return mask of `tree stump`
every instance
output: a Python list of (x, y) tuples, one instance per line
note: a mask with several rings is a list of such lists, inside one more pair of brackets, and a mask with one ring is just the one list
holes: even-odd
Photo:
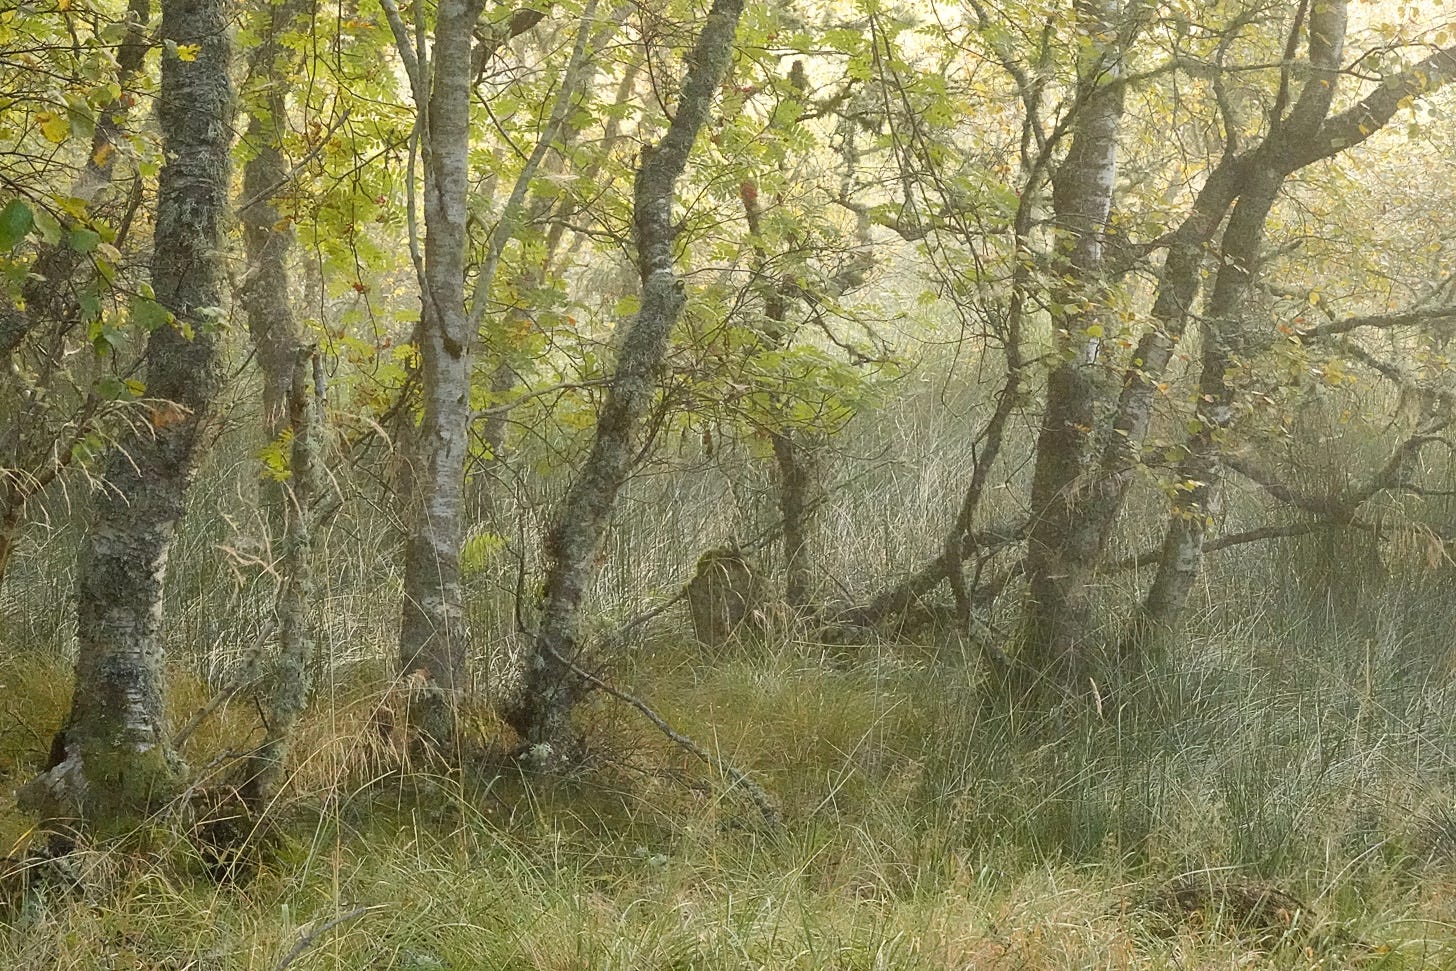
[(758, 607), (760, 585), (756, 574), (744, 555), (735, 547), (727, 547), (707, 551), (699, 558), (695, 574), (686, 590), (696, 639), (706, 648), (721, 649), (747, 624), (751, 623)]

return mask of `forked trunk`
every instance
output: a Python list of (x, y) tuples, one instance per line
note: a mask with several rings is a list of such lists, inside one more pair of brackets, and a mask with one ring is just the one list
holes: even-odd
[(1287, 117), (1275, 117), (1271, 132), (1250, 160), (1249, 172), (1222, 238), (1222, 259), (1207, 307), (1195, 428), (1186, 444), (1187, 456), (1179, 467), (1181, 482), (1165, 535), (1158, 571), (1127, 646), (1139, 650), (1147, 649), (1176, 630), (1202, 564), (1205, 533), (1222, 514), (1222, 465), (1218, 452), (1224, 432), (1233, 419), (1238, 390), (1234, 370), (1261, 342), (1250, 333), (1242, 308), (1259, 265), (1267, 218), (1287, 177), (1304, 165), (1306, 146), (1316, 142), (1336, 89), (1346, 27), (1346, 3), (1333, 0), (1313, 7), (1309, 14), (1309, 58), (1313, 73)]

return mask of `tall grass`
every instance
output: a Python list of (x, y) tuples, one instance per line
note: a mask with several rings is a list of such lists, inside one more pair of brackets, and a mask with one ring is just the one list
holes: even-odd
[[(452, 765), (421, 764), (377, 730), (379, 709), (403, 704), (405, 688), (389, 678), (399, 582), (387, 504), (356, 502), (341, 514), (324, 542), (320, 698), (299, 731), (292, 779), (255, 834), (269, 849), (251, 881), (215, 882), (182, 805), (160, 817), (127, 848), (87, 848), (30, 881), (4, 880), (0, 965), (18, 968), (159, 968), (822, 969), (1456, 967), (1456, 689), (1451, 680), (1456, 609), (1437, 570), (1395, 556), (1378, 578), (1344, 577), (1353, 612), (1319, 610), (1314, 576), (1291, 567), (1309, 552), (1284, 544), (1212, 557), (1187, 635), (1165, 661), (1089, 703), (1032, 715), (985, 691), (976, 653), (935, 632), (920, 642), (829, 648), (786, 631), (710, 659), (691, 643), (685, 618), (670, 612), (607, 661), (617, 684), (649, 699), (677, 727), (754, 775), (784, 809), (785, 828), (766, 831), (751, 804), (624, 707), (598, 695), (582, 713), (595, 744), (593, 765), (573, 780), (526, 780), (497, 756), (507, 739), (485, 703), (465, 715), (467, 746)], [(827, 587), (848, 599), (935, 549), (960, 489), (985, 388), (910, 377), (844, 441), (821, 524)], [(592, 613), (604, 627), (677, 590), (702, 549), (759, 535), (773, 523), (768, 472), (747, 446), (708, 455), (687, 446), (628, 489), (593, 592)], [(250, 465), (237, 443), (211, 459), (177, 549), (169, 606), (174, 718), (182, 723), (255, 645), (272, 584), (247, 562), (257, 524), (228, 518)], [(55, 515), (51, 532), (31, 534), (0, 610), (0, 772), (11, 789), (37, 768), (67, 703), (71, 520)], [(1188, 875), (1279, 888), (1311, 905), (1317, 933), (1275, 939), (1220, 930), (1216, 918), (1157, 920), (1143, 906), (1166, 881)], [(519, 554), (529, 575), (554, 484), (538, 475), (507, 503), (502, 521), (521, 526), (469, 579), (482, 660), (500, 662), (512, 651)], [(184, 755), (206, 777), (258, 732), (256, 715), (242, 697), (197, 732)], [(994, 492), (991, 518), (1014, 515), (1025, 481), (1031, 416), (1006, 454), (1008, 488)], [(1158, 533), (1162, 504), (1151, 486), (1134, 497), (1120, 549), (1140, 549)], [(0, 813), (0, 840), (19, 851), (31, 839), (30, 822), (7, 805)], [(1107, 578), (1108, 625), (1136, 599), (1136, 577)], [(1256, 495), (1237, 494), (1230, 521), (1254, 521), (1270, 511)], [(484, 682), (499, 687), (502, 664), (481, 664)]]

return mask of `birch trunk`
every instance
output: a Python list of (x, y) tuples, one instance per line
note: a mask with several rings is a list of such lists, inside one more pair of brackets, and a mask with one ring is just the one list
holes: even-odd
[(538, 629), (529, 653), (523, 690), (502, 714), (519, 734), (528, 758), (541, 765), (572, 759), (582, 743), (570, 721), (571, 710), (584, 687), (572, 671), (579, 651), (578, 635), (582, 602), (594, 568), (593, 563), (618, 492), (629, 471), (643, 420), (657, 391), (657, 373), (685, 301), (683, 286), (674, 269), (672, 212), (675, 189), (728, 64), (744, 0), (715, 0), (691, 55), (675, 116), (661, 142), (644, 148), (634, 187), (634, 221), (642, 301), (622, 340), (615, 372), (598, 419), (592, 448), (557, 514), (544, 545), (548, 563)]
[(1106, 305), (1103, 271), (1103, 237), (1113, 198), (1117, 168), (1117, 139), (1124, 107), (1123, 86), (1119, 82), (1122, 52), (1120, 0), (1083, 0), (1077, 4), (1079, 33), (1107, 40), (1089, 45), (1079, 65), (1078, 105), (1067, 155), (1052, 178), (1056, 254), (1051, 275), (1060, 283), (1053, 295), (1054, 305), (1069, 308), (1054, 317), (1056, 351), (1064, 360), (1049, 374), (1046, 409), (1036, 444), (1026, 565), (1029, 585), (1023, 658), (1029, 668), (1064, 685), (1079, 679), (1091, 635), (1090, 580), (1100, 554), (1095, 524), (1082, 514), (1077, 494), (1087, 486), (1095, 459), (1093, 431), (1098, 422), (1098, 327), (1103, 325)]
[(176, 315), (176, 325), (163, 324), (150, 333), (146, 350), (147, 393), (153, 400), (150, 425), (119, 440), (107, 460), (104, 486), (98, 489), (78, 565), (78, 660), (70, 717), (52, 747), (52, 766), (23, 790), (23, 803), (49, 818), (82, 818), (96, 833), (120, 832), (174, 792), (186, 768), (172, 751), (165, 722), (164, 649), (161, 635), (163, 586), (169, 549), (193, 471), (198, 446), (220, 379), (216, 349), (221, 297), (221, 226), (227, 206), (232, 94), (228, 73), (230, 49), (227, 0), (162, 0), (161, 38), (180, 46), (196, 45), (195, 60), (163, 56), (158, 114), (167, 161), (160, 174), (151, 281), (158, 301)]
[(1203, 343), (1196, 432), (1190, 436), (1179, 474), (1190, 487), (1178, 494), (1165, 536), (1158, 572), (1146, 598), (1134, 640), (1146, 646), (1176, 629), (1202, 563), (1205, 532), (1222, 513), (1222, 466), (1218, 454), (1220, 439), (1232, 420), (1239, 387), (1231, 372), (1258, 341), (1242, 318), (1242, 307), (1258, 267), (1268, 216), (1286, 179), (1301, 167), (1303, 147), (1316, 140), (1337, 86), (1346, 26), (1346, 3), (1331, 1), (1314, 5), (1309, 14), (1309, 58), (1312, 74), (1287, 118), (1273, 118), (1270, 133), (1250, 161), (1250, 171), (1223, 235), (1221, 260), (1205, 317), (1208, 323)]
[(468, 159), (473, 32), (482, 8), (476, 0), (442, 0), (438, 10), (427, 104), (420, 106), (425, 117), (423, 145), (425, 241), (419, 345), (423, 414), (412, 441), (410, 526), (405, 549), (404, 597), (400, 638), (400, 669), (418, 682), (411, 723), (438, 746), (451, 745), (455, 705), (465, 682), (468, 636), (461, 585), (460, 562), (465, 461), (468, 449), (471, 337), (465, 303), (467, 240)]

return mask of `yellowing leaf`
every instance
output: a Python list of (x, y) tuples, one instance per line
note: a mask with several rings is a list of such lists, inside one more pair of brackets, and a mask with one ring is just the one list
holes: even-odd
[(200, 52), (200, 45), (196, 44), (190, 44), (188, 45), (178, 45), (176, 49), (176, 55), (179, 61), (191, 62), (196, 60)]
[(50, 112), (42, 112), (37, 115), (37, 119), (41, 133), (50, 142), (58, 145), (64, 143), (70, 135), (70, 125), (68, 119)]

